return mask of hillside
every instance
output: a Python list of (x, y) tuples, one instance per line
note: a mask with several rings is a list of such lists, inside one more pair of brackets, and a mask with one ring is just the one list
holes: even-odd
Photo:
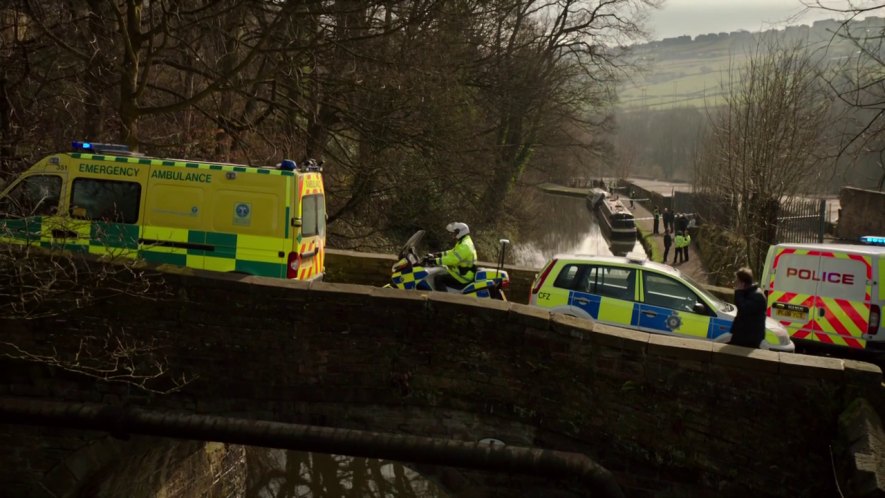
[[(666, 39), (632, 47), (630, 59), (637, 69), (619, 90), (621, 107), (627, 109), (643, 107), (660, 109), (683, 106), (701, 107), (715, 105), (722, 101), (723, 85), (727, 83), (729, 68), (739, 68), (755, 48), (759, 40), (768, 37), (777, 37), (779, 41), (789, 45), (801, 43), (819, 56), (822, 63), (837, 64), (848, 59), (857, 49), (850, 41), (833, 34), (839, 30), (841, 23), (832, 20), (816, 21), (813, 25), (792, 26), (782, 30), (769, 30), (761, 33), (739, 32), (699, 35), (693, 39), (687, 36)], [(859, 38), (866, 33), (878, 34), (885, 30), (885, 18), (869, 17), (849, 24), (852, 33)]]

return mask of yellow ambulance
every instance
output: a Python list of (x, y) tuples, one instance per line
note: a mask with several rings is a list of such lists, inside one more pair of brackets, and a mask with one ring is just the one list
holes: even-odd
[(36, 244), (98, 254), (109, 254), (195, 268), (281, 278), (308, 280), (323, 277), (326, 222), (324, 190), (321, 167), (312, 160), (300, 165), (288, 159), (273, 168), (146, 157), (119, 145), (73, 142), (72, 152), (52, 154), (37, 162), (0, 193), (0, 242)]
[(864, 244), (778, 244), (769, 249), (760, 285), (766, 293), (768, 302), (768, 315), (782, 324), (798, 344), (805, 343), (880, 352), (885, 351), (885, 329), (883, 325), (882, 310), (885, 305), (885, 284), (881, 281), (885, 273), (885, 237), (863, 237)]

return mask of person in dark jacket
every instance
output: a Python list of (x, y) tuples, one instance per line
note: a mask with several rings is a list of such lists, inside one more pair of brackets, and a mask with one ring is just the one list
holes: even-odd
[(759, 286), (753, 282), (753, 272), (749, 268), (743, 267), (736, 272), (734, 301), (737, 308), (737, 315), (732, 324), (731, 331), (732, 335), (729, 344), (754, 348), (758, 348), (764, 338), (767, 301)]
[(672, 232), (674, 231), (674, 218), (673, 214), (666, 206), (662, 215), (662, 218), (664, 225), (665, 230), (668, 229)]
[(664, 250), (662, 261), (663, 263), (667, 263), (667, 260), (670, 248), (672, 244), (672, 238), (670, 234), (670, 230), (666, 226), (663, 238)]

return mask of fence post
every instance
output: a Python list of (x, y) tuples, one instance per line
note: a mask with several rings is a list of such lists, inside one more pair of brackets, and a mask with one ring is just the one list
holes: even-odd
[(819, 199), (819, 222), (818, 239), (818, 243), (823, 243), (826, 223), (826, 199)]

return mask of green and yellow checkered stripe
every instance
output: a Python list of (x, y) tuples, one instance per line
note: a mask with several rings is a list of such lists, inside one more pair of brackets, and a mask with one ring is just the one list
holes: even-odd
[(274, 176), (295, 176), (295, 172), (291, 171), (272, 168), (262, 168), (248, 167), (241, 165), (201, 162), (196, 162), (129, 156), (117, 156), (82, 153), (70, 153), (72, 158), (114, 162), (154, 166), (169, 166), (189, 168), (209, 170), (231, 172), (254, 172)]
[(184, 266), (224, 272), (234, 272), (281, 278), (286, 278), (286, 254), (285, 239), (229, 233), (222, 233), (160, 227), (145, 227), (140, 254), (146, 261)]

